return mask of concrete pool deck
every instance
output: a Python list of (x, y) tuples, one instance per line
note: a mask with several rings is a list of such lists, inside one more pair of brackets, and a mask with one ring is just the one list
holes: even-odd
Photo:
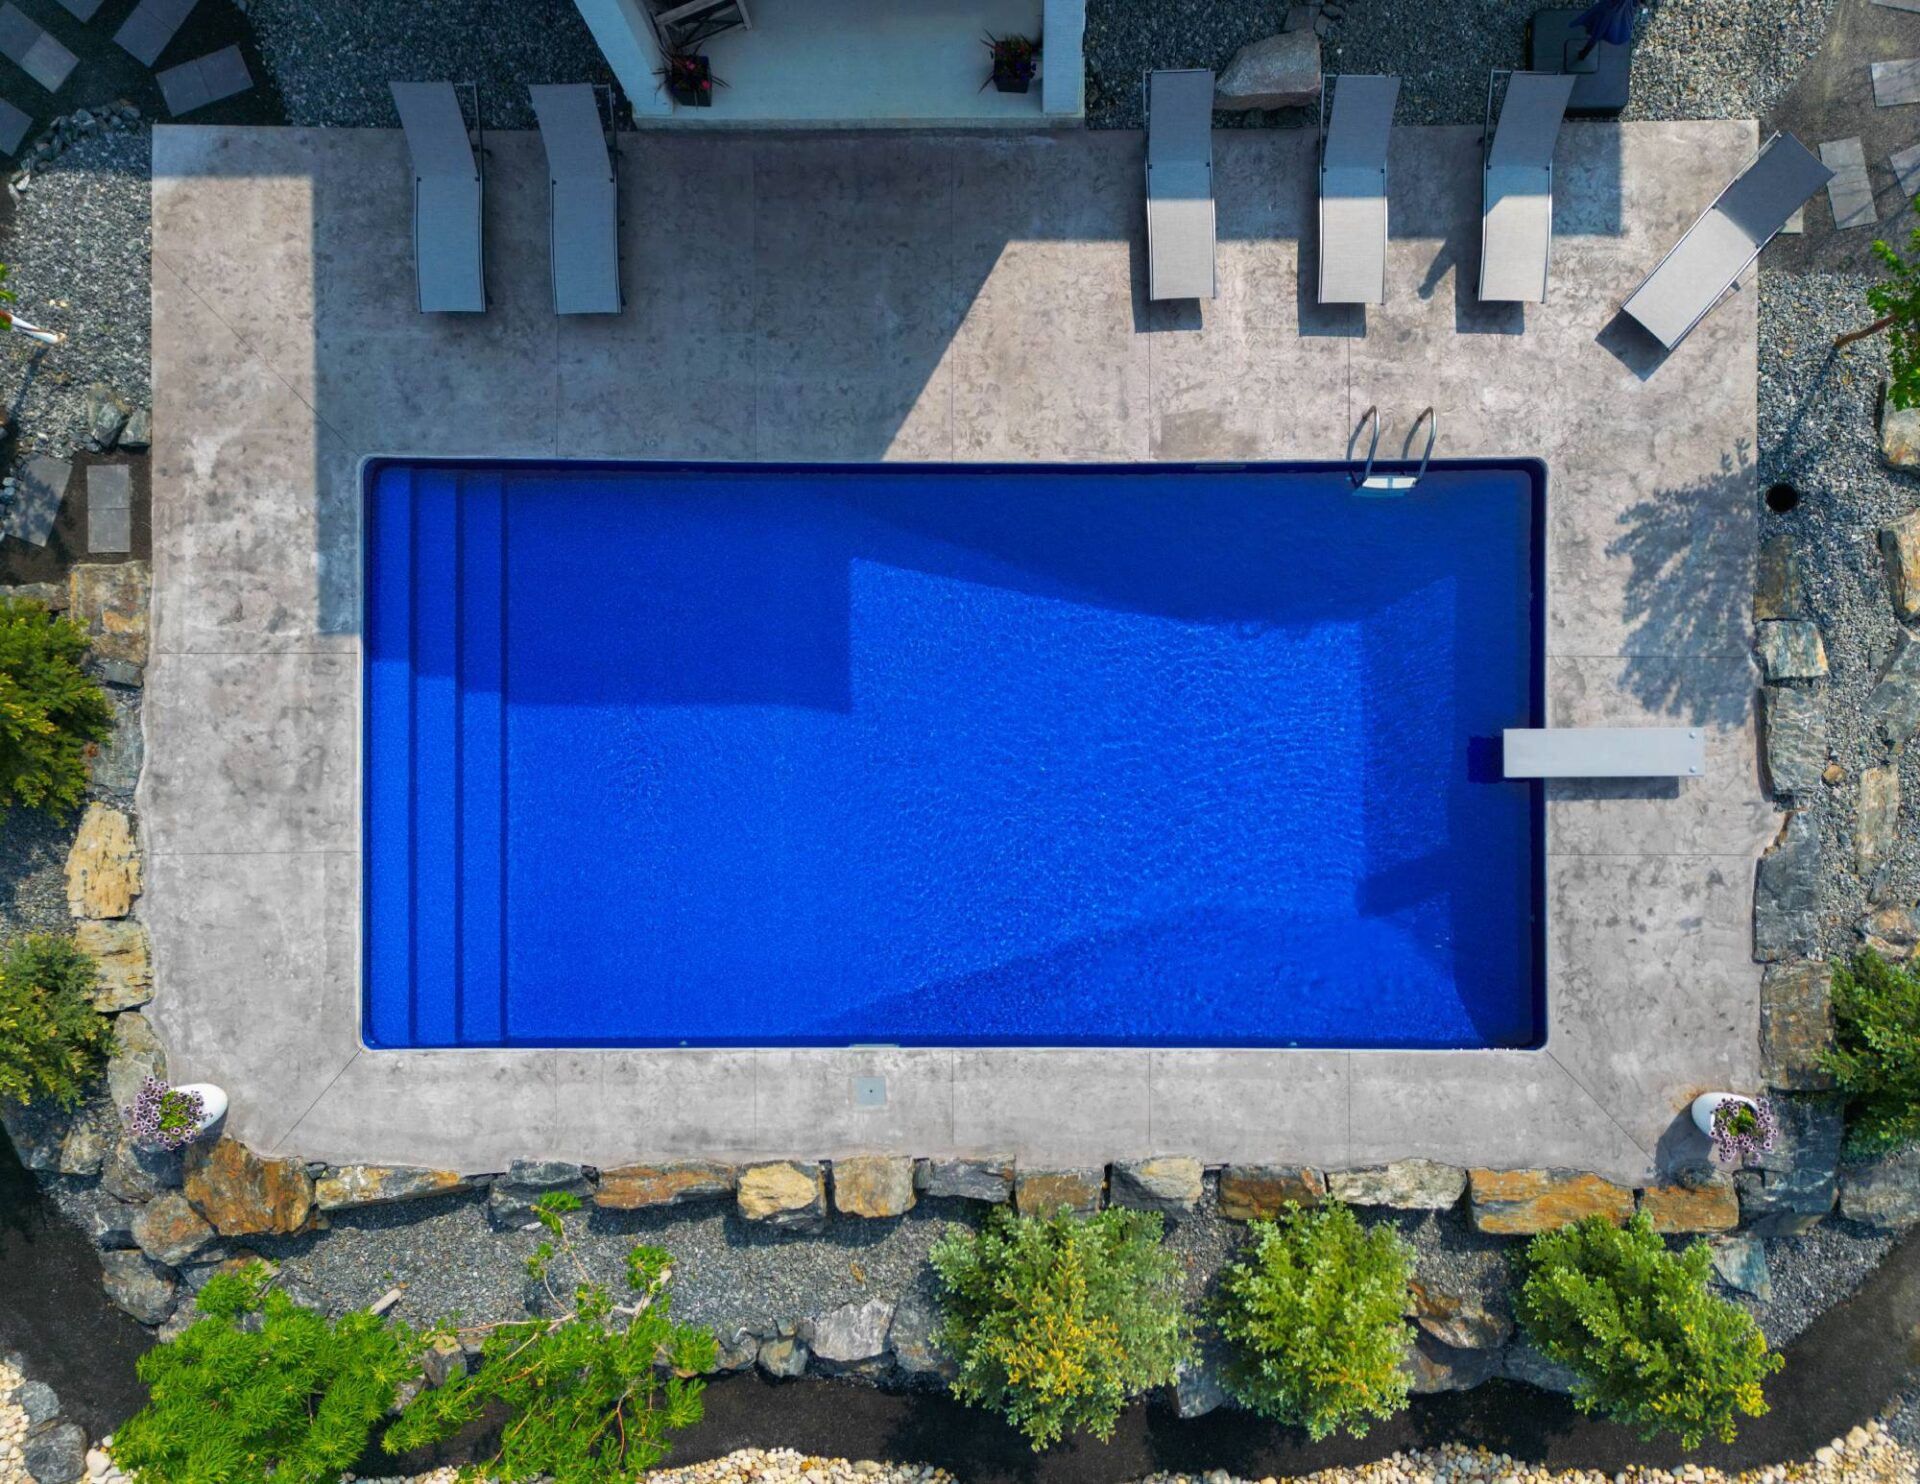
[[(1413, 1156), (1492, 1167), (1576, 1166), (1632, 1183), (1700, 1150), (1684, 1121), (1693, 1093), (1757, 1081), (1759, 966), (1751, 961), (1752, 862), (1780, 824), (1757, 779), (1750, 613), (1756, 518), (1754, 294), (1735, 293), (1666, 361), (1613, 322), (1616, 305), (1754, 149), (1752, 123), (1568, 125), (1560, 143), (1553, 302), (1521, 311), (1478, 306), (1479, 142), (1472, 127), (1395, 131), (1388, 303), (1361, 315), (1313, 306), (1311, 132), (1230, 130), (1215, 135), (1220, 298), (1202, 306), (1145, 301), (1140, 136), (628, 135), (622, 167), (626, 313), (561, 322), (549, 310), (545, 165), (534, 135), (488, 136), (488, 315), (426, 318), (414, 311), (405, 148), (387, 131), (156, 127), (153, 190), (153, 630), (140, 801), (159, 1028), (175, 1080), (219, 1081), (233, 1096), (227, 1131), (265, 1152), (481, 1171), (542, 1154), (611, 1166), (651, 1156), (1008, 1152), (1039, 1163), (1084, 1164), (1154, 1152), (1342, 1168)], [(359, 873), (358, 460), (368, 453), (867, 460), (1337, 459), (1369, 404), (1394, 415), (1394, 446), (1424, 405), (1438, 409), (1441, 456), (1540, 454), (1551, 466), (1547, 694), (1552, 724), (1688, 723), (1709, 729), (1709, 776), (1687, 784), (1548, 787), (1549, 1046), (1542, 1052), (1100, 1050), (362, 1051), (357, 1036)], [(855, 1108), (852, 1078), (885, 1075), (886, 1105)]]

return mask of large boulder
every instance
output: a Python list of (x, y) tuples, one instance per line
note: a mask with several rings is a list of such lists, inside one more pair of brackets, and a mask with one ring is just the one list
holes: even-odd
[(1819, 826), (1809, 811), (1797, 809), (1787, 815), (1776, 840), (1761, 857), (1755, 872), (1754, 928), (1754, 957), (1763, 963), (1815, 957), (1819, 943), (1823, 857)]
[(1456, 1205), (1468, 1187), (1466, 1169), (1423, 1159), (1408, 1159), (1377, 1167), (1327, 1173), (1326, 1180), (1328, 1194), (1350, 1205), (1379, 1206), (1402, 1210), (1446, 1210)]
[(116, 919), (126, 917), (142, 889), (141, 863), (130, 823), (124, 812), (96, 800), (87, 806), (66, 862), (67, 898), (72, 918)]
[(143, 1148), (123, 1135), (108, 1154), (101, 1171), (101, 1190), (121, 1200), (136, 1203), (150, 1200), (162, 1190), (179, 1189), (183, 1180), (182, 1155), (177, 1151), (162, 1151)]
[(20, 1461), (35, 1484), (74, 1484), (86, 1473), (87, 1435), (77, 1423), (62, 1422), (29, 1436), (20, 1448)]
[(1920, 727), (1920, 641), (1903, 629), (1898, 632), (1893, 649), (1881, 669), (1866, 703), (1866, 720), (1883, 746), (1892, 753), (1901, 750)]
[(744, 1219), (784, 1230), (817, 1231), (825, 1226), (827, 1209), (824, 1171), (817, 1162), (777, 1161), (747, 1166), (739, 1174), (736, 1196), (738, 1212)]
[(1732, 1179), (1724, 1174), (1716, 1174), (1710, 1178), (1695, 1182), (1682, 1182), (1646, 1188), (1640, 1192), (1639, 1210), (1648, 1216), (1655, 1230), (1667, 1234), (1696, 1234), (1730, 1231), (1740, 1223), (1739, 1199)]
[(1412, 1314), (1419, 1330), (1450, 1350), (1476, 1350), (1499, 1349), (1513, 1333), (1514, 1325), (1509, 1317), (1488, 1308), (1473, 1295), (1446, 1290), (1431, 1282), (1416, 1281), (1410, 1285), (1413, 1301)]
[(1234, 111), (1315, 106), (1322, 90), (1321, 56), (1318, 36), (1312, 30), (1302, 28), (1259, 39), (1242, 46), (1216, 81), (1214, 108), (1224, 111)]
[(149, 941), (145, 927), (131, 918), (98, 920), (86, 919), (75, 923), (74, 945), (94, 959), (99, 971), (99, 981), (90, 998), (94, 1008), (105, 1014), (134, 1009), (148, 1002), (152, 996), (152, 972)]
[(1844, 1128), (1840, 1103), (1834, 1098), (1794, 1096), (1773, 1099), (1777, 1130), (1773, 1148), (1757, 1157), (1756, 1166), (1735, 1174), (1743, 1225), (1751, 1235), (1766, 1237), (1792, 1235), (1807, 1231), (1831, 1213), (1837, 1196), (1837, 1171)]
[(1766, 772), (1770, 790), (1775, 796), (1803, 800), (1812, 796), (1822, 784), (1828, 751), (1824, 703), (1819, 693), (1805, 688), (1769, 686), (1762, 692), (1762, 718)]
[(69, 577), (69, 617), (88, 632), (92, 659), (139, 668), (147, 664), (150, 573), (144, 561), (106, 564), (83, 564), (72, 567)]
[(1839, 1209), (1845, 1218), (1871, 1226), (1889, 1229), (1903, 1229), (1920, 1222), (1920, 1148), (1914, 1148), (1845, 1167), (1839, 1173)]
[(733, 1165), (701, 1160), (676, 1160), (626, 1166), (602, 1171), (594, 1196), (595, 1204), (608, 1209), (640, 1209), (727, 1198), (735, 1194), (736, 1174)]
[(782, 1379), (795, 1378), (804, 1374), (810, 1356), (806, 1345), (793, 1336), (781, 1336), (762, 1342), (759, 1346), (756, 1359), (761, 1370), (771, 1377)]
[(184, 1160), (184, 1194), (222, 1236), (295, 1233), (306, 1228), (313, 1210), (313, 1184), (301, 1161), (290, 1159), (262, 1159), (237, 1141), (223, 1136), (210, 1146), (201, 1143), (189, 1147)]
[(131, 1236), (140, 1249), (156, 1262), (171, 1267), (179, 1266), (214, 1240), (215, 1231), (181, 1193), (170, 1191), (156, 1198), (140, 1209), (131, 1224)]
[(888, 1336), (894, 1315), (894, 1303), (877, 1297), (858, 1304), (847, 1304), (802, 1322), (796, 1334), (822, 1368), (832, 1371), (866, 1368), (879, 1364), (887, 1354)]
[(1011, 1199), (1016, 1161), (1010, 1156), (985, 1156), (973, 1158), (933, 1159), (919, 1161), (916, 1172), (916, 1184), (921, 1193), (931, 1198), (956, 1198), (992, 1203), (1003, 1203)]
[(473, 1188), (476, 1182), (454, 1171), (370, 1165), (338, 1166), (315, 1181), (314, 1196), (317, 1208), (326, 1211), (392, 1203), (441, 1195)]
[(1890, 962), (1903, 962), (1913, 957), (1920, 944), (1920, 916), (1915, 910), (1894, 906), (1884, 906), (1871, 911), (1856, 924), (1856, 930), (1864, 947)]
[(910, 1156), (868, 1155), (833, 1160), (831, 1170), (834, 1208), (841, 1213), (870, 1218), (889, 1218), (903, 1215), (916, 1204), (915, 1162)]
[(1409, 1377), (1411, 1393), (1419, 1395), (1470, 1389), (1481, 1384), (1500, 1372), (1504, 1353), (1499, 1349), (1472, 1349), (1449, 1346), (1420, 1331), (1402, 1366)]
[(1600, 1216), (1620, 1225), (1634, 1214), (1634, 1192), (1590, 1173), (1560, 1169), (1501, 1171), (1475, 1168), (1469, 1172), (1472, 1222), (1477, 1231), (1501, 1235), (1528, 1235), (1557, 1228), (1591, 1216)]
[(1222, 1171), (1219, 1181), (1219, 1208), (1221, 1216), (1234, 1220), (1272, 1219), (1291, 1201), (1305, 1207), (1317, 1204), (1327, 1194), (1327, 1182), (1321, 1171), (1308, 1167), (1289, 1165), (1228, 1165)]
[(1099, 1210), (1104, 1195), (1105, 1173), (1104, 1167), (1047, 1169), (1031, 1169), (1021, 1165), (1016, 1171), (1014, 1199), (1019, 1214), (1049, 1218), (1062, 1208), (1082, 1214)]
[(1819, 1090), (1831, 1086), (1831, 1075), (1819, 1067), (1820, 1056), (1833, 1044), (1833, 1022), (1830, 1002), (1833, 968), (1824, 961), (1794, 961), (1767, 965), (1761, 984), (1761, 1046), (1763, 1075), (1769, 1085), (1780, 1089)]
[(1882, 408), (1880, 436), (1882, 458), (1891, 468), (1920, 468), (1920, 409), (1897, 408), (1889, 404)]
[(138, 1250), (105, 1252), (101, 1258), (105, 1291), (110, 1301), (143, 1324), (156, 1325), (167, 1319), (174, 1309), (179, 1286), (171, 1270), (153, 1262)]
[(1864, 879), (1869, 878), (1880, 865), (1891, 856), (1899, 842), (1898, 825), (1901, 801), (1900, 777), (1898, 763), (1865, 769), (1860, 776), (1860, 790), (1855, 814), (1854, 837), (1857, 873)]
[(508, 1170), (495, 1179), (489, 1191), (487, 1211), (490, 1224), (501, 1230), (528, 1229), (539, 1225), (534, 1209), (541, 1198), (550, 1193), (566, 1193), (584, 1202), (594, 1193), (583, 1166), (570, 1161), (543, 1160), (511, 1160)]
[(1803, 620), (1768, 620), (1756, 625), (1759, 656), (1766, 678), (1771, 682), (1818, 679), (1828, 674), (1828, 662), (1820, 630), (1814, 622)]
[(1883, 558), (1892, 605), (1897, 616), (1904, 621), (1920, 620), (1920, 509), (1905, 515), (1879, 533), (1879, 542)]
[(59, 1168), (62, 1143), (70, 1125), (69, 1114), (48, 1100), (22, 1105), (0, 1096), (0, 1127), (4, 1128), (23, 1166), (28, 1170), (53, 1171)]
[(950, 1379), (957, 1374), (957, 1364), (937, 1347), (936, 1338), (941, 1322), (941, 1311), (932, 1296), (918, 1289), (908, 1290), (895, 1306), (887, 1338), (888, 1347), (898, 1368), (910, 1374), (932, 1374)]
[(1735, 1290), (1751, 1294), (1763, 1302), (1770, 1302), (1773, 1297), (1773, 1287), (1764, 1243), (1758, 1238), (1744, 1234), (1732, 1234), (1715, 1238), (1710, 1245), (1714, 1270), (1724, 1283)]
[(106, 1081), (111, 1101), (116, 1108), (124, 1109), (131, 1104), (149, 1077), (165, 1081), (167, 1065), (164, 1050), (146, 1018), (137, 1011), (118, 1015), (113, 1022), (116, 1044), (107, 1064)]
[(1138, 1161), (1118, 1162), (1111, 1167), (1110, 1202), (1115, 1207), (1177, 1213), (1192, 1211), (1202, 1195), (1204, 1167), (1198, 1159), (1178, 1156), (1161, 1156)]
[(1500, 1374), (1509, 1379), (1552, 1393), (1568, 1394), (1573, 1391), (1577, 1376), (1571, 1369), (1550, 1359), (1524, 1339), (1517, 1339), (1502, 1353)]
[(1176, 1414), (1184, 1421), (1206, 1415), (1230, 1403), (1232, 1399), (1222, 1377), (1226, 1356), (1222, 1346), (1209, 1344), (1201, 1346), (1191, 1359), (1178, 1364), (1171, 1390)]
[(1804, 564), (1800, 547), (1791, 534), (1782, 532), (1770, 537), (1761, 544), (1758, 557), (1753, 613), (1754, 620), (1805, 619), (1808, 615)]

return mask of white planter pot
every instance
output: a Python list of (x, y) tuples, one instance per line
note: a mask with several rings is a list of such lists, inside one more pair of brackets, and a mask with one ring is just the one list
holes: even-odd
[(1728, 1092), (1707, 1092), (1696, 1097), (1691, 1106), (1692, 1118), (1699, 1130), (1711, 1138), (1714, 1114), (1720, 1105), (1727, 1102), (1743, 1103), (1751, 1107), (1755, 1106), (1752, 1099)]
[(202, 1114), (196, 1126), (195, 1137), (201, 1137), (223, 1117), (229, 1106), (227, 1095), (221, 1087), (209, 1083), (180, 1084), (176, 1091), (199, 1094), (202, 1105)]

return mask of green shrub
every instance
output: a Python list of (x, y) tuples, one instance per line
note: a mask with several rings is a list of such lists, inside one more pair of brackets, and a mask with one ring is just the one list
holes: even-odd
[[(549, 1234), (528, 1261), (528, 1272), (541, 1286), (553, 1315), (495, 1327), (486, 1336), (480, 1370), (415, 1397), (382, 1441), (389, 1454), (444, 1440), (479, 1417), (490, 1404), (501, 1404), (512, 1416), (493, 1455), (462, 1470), (462, 1478), (513, 1484), (546, 1476), (562, 1484), (609, 1484), (634, 1478), (658, 1465), (669, 1451), (671, 1434), (701, 1420), (704, 1383), (696, 1377), (715, 1363), (716, 1345), (711, 1331), (671, 1322), (669, 1286), (671, 1257), (660, 1249), (638, 1245), (628, 1253), (626, 1268), (633, 1301), (618, 1308), (606, 1287), (594, 1281), (564, 1229), (561, 1215), (581, 1208), (577, 1197), (564, 1193), (542, 1195), (534, 1212)], [(565, 1263), (577, 1283), (565, 1296), (555, 1285), (555, 1261)], [(663, 1380), (656, 1369), (662, 1362), (676, 1374)]]
[(1161, 1245), (1162, 1220), (1157, 1214), (1115, 1209), (1080, 1218), (1063, 1209), (1047, 1220), (995, 1210), (977, 1233), (956, 1227), (932, 1248), (930, 1259), (943, 1285), (943, 1321), (935, 1341), (959, 1366), (952, 1389), (963, 1401), (1001, 1413), (1040, 1451), (1077, 1427), (1105, 1440), (1130, 1395), (1170, 1381), (1193, 1347), (1180, 1296), (1180, 1265)]
[(94, 962), (69, 939), (50, 935), (29, 934), (10, 941), (0, 953), (0, 1096), (20, 1104), (46, 1099), (69, 1109), (81, 1101), (112, 1050), (113, 1038), (110, 1022), (95, 1011), (87, 997), (99, 978)]
[(332, 1484), (360, 1457), (377, 1423), (393, 1404), (400, 1386), (418, 1373), (417, 1342), (407, 1330), (365, 1312), (349, 1313), (336, 1322), (293, 1304), (284, 1293), (271, 1288), (268, 1269), (255, 1262), (240, 1271), (212, 1276), (197, 1299), (201, 1318), (170, 1343), (151, 1349), (136, 1366), (151, 1392), (146, 1408), (114, 1432), (114, 1462), (145, 1484), (305, 1484)]
[(1643, 1437), (1672, 1431), (1691, 1449), (1710, 1434), (1728, 1443), (1734, 1439), (1736, 1415), (1761, 1416), (1767, 1411), (1761, 1382), (1782, 1367), (1747, 1311), (1707, 1292), (1712, 1254), (1703, 1240), (1673, 1255), (1642, 1212), (1620, 1229), (1597, 1217), (1534, 1238), (1526, 1252), (1526, 1273), (1516, 1308), (1521, 1322), (1536, 1348), (1576, 1372), (1576, 1406), (1639, 1429)]
[(1920, 972), (1911, 966), (1894, 966), (1873, 952), (1862, 952), (1849, 963), (1835, 964), (1832, 994), (1837, 1046), (1822, 1056), (1822, 1065), (1848, 1097), (1848, 1150), (1858, 1155), (1884, 1152), (1920, 1140)]
[(0, 815), (18, 803), (60, 819), (83, 798), (88, 780), (88, 759), (92, 746), (110, 737), (114, 714), (100, 688), (78, 665), (88, 649), (88, 638), (79, 627), (31, 600), (0, 600)]
[(1292, 1203), (1277, 1222), (1255, 1221), (1249, 1225), (1250, 1254), (1223, 1271), (1215, 1321), (1233, 1355), (1224, 1377), (1229, 1391), (1252, 1410), (1281, 1422), (1303, 1426), (1316, 1442), (1342, 1426), (1354, 1437), (1365, 1437), (1371, 1419), (1386, 1419), (1406, 1406), (1409, 1380), (1401, 1368), (1414, 1339), (1406, 1316), (1414, 1267), (1414, 1249), (1389, 1226), (1363, 1227), (1349, 1208), (1335, 1202), (1304, 1212)]

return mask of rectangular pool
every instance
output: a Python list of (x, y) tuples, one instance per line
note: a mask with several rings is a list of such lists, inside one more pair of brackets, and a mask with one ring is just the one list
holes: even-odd
[(1343, 469), (1320, 467), (486, 465), (383, 459), (365, 469), (363, 1033), (371, 1047), (828, 1044), (1527, 1047), (1544, 1039), (1538, 791), (1499, 779), (1500, 729), (1540, 723), (1544, 469), (1535, 462), (1438, 466), (1405, 497), (1356, 496)]

